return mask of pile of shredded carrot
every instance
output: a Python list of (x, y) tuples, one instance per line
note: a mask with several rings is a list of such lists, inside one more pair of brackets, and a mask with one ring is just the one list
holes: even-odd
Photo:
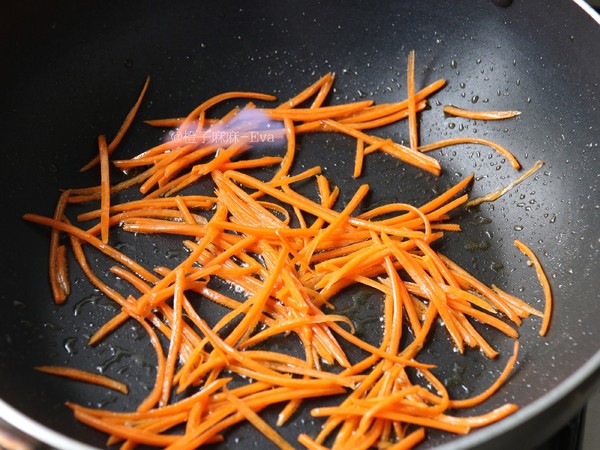
[[(329, 73), (288, 101), (271, 108), (248, 103), (216, 119), (209, 114), (212, 107), (229, 99), (275, 101), (272, 95), (248, 92), (229, 92), (210, 98), (184, 117), (147, 121), (151, 126), (174, 127), (173, 138), (126, 160), (111, 157), (135, 117), (147, 89), (149, 79), (113, 141), (103, 135), (98, 138), (98, 155), (83, 170), (99, 166), (100, 184), (89, 188), (64, 190), (59, 198), (53, 218), (27, 213), (25, 219), (51, 228), (49, 279), (56, 304), (66, 301), (71, 291), (67, 263), (74, 258), (94, 287), (118, 304), (121, 311), (96, 331), (88, 345), (96, 345), (128, 320), (136, 320), (145, 331), (156, 352), (156, 377), (152, 391), (133, 412), (118, 412), (67, 403), (78, 420), (110, 435), (107, 444), (129, 449), (141, 444), (172, 449), (190, 449), (223, 440), (229, 427), (246, 420), (280, 448), (293, 448), (299, 443), (310, 449), (337, 448), (411, 448), (425, 439), (427, 428), (462, 434), (502, 419), (518, 408), (509, 403), (477, 416), (453, 415), (454, 410), (482, 404), (499, 389), (515, 365), (518, 351), (517, 328), (530, 314), (544, 318), (540, 334), (547, 332), (551, 311), (551, 290), (538, 260), (526, 245), (517, 241), (516, 246), (532, 260), (547, 297), (543, 313), (495, 286), (489, 287), (434, 248), (445, 232), (461, 231), (451, 220), (453, 211), (467, 202), (471, 175), (423, 205), (392, 203), (362, 211), (370, 186), (362, 185), (345, 205), (338, 205), (339, 187), (333, 186), (318, 166), (292, 174), (292, 166), (297, 156), (296, 136), (313, 131), (342, 133), (356, 138), (354, 177), (361, 177), (364, 158), (378, 150), (436, 175), (442, 170), (437, 160), (423, 153), (443, 146), (471, 143), (487, 145), (503, 154), (517, 170), (521, 166), (509, 151), (490, 141), (464, 138), (419, 145), (418, 114), (425, 109), (428, 98), (446, 83), (441, 79), (420, 90), (415, 89), (415, 59), (412, 51), (408, 59), (407, 100), (377, 105), (368, 100), (324, 107), (335, 79)], [(427, 344), (434, 326), (445, 328), (452, 346), (461, 353), (477, 348), (491, 359), (499, 355), (475, 322), (515, 339), (513, 355), (490, 388), (467, 399), (454, 399), (437, 376), (435, 366), (419, 362), (419, 354)], [(133, 233), (179, 236), (188, 254), (174, 267), (146, 267), (110, 244), (115, 227)], [(335, 313), (336, 295), (353, 284), (379, 291), (383, 309), (381, 341), (374, 345), (356, 336), (351, 319)], [(309, 398), (342, 398), (337, 405), (312, 408), (311, 415), (322, 419), (322, 427), (297, 436), (297, 442), (287, 442), (278, 431)], [(129, 283), (138, 295), (121, 294), (88, 260), (86, 250), (92, 246), (115, 262), (109, 272)], [(38, 370), (102, 385), (126, 393), (128, 387), (105, 376), (70, 367), (42, 366)], [(404, 119), (409, 121), (408, 147), (368, 131)], [(274, 135), (283, 144), (282, 156), (251, 156), (257, 137)], [(294, 334), (303, 358), (268, 348), (269, 338)], [(229, 311), (208, 324), (201, 303), (212, 301)], [(211, 288), (210, 279), (218, 279), (244, 293), (243, 299)], [(110, 164), (124, 171), (138, 171), (124, 182), (111, 183)], [(74, 221), (68, 218), (69, 205), (87, 203), (93, 206)], [(115, 193), (125, 189), (140, 191), (140, 199), (115, 202)], [(259, 412), (280, 404), (277, 424), (268, 424)], [(193, 190), (201, 178), (211, 178), (213, 191), (198, 193)], [(343, 348), (348, 345), (361, 349), (364, 358), (352, 361)], [(270, 177), (252, 176), (247, 169), (271, 167)], [(477, 118), (504, 119), (515, 115), (488, 111)], [(313, 187), (313, 198), (300, 193), (299, 185)]]

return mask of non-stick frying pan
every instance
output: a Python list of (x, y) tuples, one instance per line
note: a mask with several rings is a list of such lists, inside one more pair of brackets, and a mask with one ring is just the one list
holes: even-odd
[[(162, 138), (162, 131), (143, 126), (141, 119), (184, 115), (208, 96), (230, 90), (255, 90), (288, 98), (328, 71), (337, 73), (336, 88), (330, 103), (368, 97), (380, 102), (405, 98), (406, 55), (413, 48), (417, 56), (417, 85), (445, 77), (449, 84), (432, 98), (432, 108), (421, 115), (420, 129), (423, 142), (464, 135), (485, 137), (509, 147), (527, 168), (541, 158), (545, 168), (497, 201), (457, 215), (464, 232), (448, 236), (440, 248), (487, 283), (494, 283), (541, 308), (543, 295), (533, 271), (513, 245), (515, 237), (529, 244), (539, 256), (552, 284), (556, 304), (550, 331), (544, 339), (538, 335), (539, 321), (527, 319), (519, 331), (522, 345), (518, 366), (502, 389), (477, 413), (506, 402), (517, 402), (522, 409), (508, 419), (463, 437), (431, 432), (421, 448), (528, 448), (544, 440), (584, 405), (598, 378), (600, 363), (599, 204), (600, 50), (599, 19), (574, 1), (516, 1), (502, 9), (489, 0), (368, 2), (271, 1), (243, 2), (206, 0), (177, 2), (14, 2), (4, 8), (1, 20), (2, 149), (0, 153), (2, 229), (0, 343), (0, 417), (55, 448), (103, 447), (105, 436), (76, 422), (64, 404), (65, 400), (116, 409), (133, 409), (148, 391), (154, 372), (152, 349), (136, 326), (125, 326), (96, 347), (86, 348), (86, 338), (116, 312), (110, 302), (94, 291), (74, 269), (74, 292), (64, 306), (53, 305), (47, 280), (48, 230), (22, 221), (23, 212), (51, 213), (60, 188), (84, 186), (99, 182), (96, 173), (79, 174), (78, 169), (94, 155), (97, 134), (113, 135), (148, 74), (153, 78), (138, 120), (119, 149), (121, 156), (132, 156)], [(351, 179), (352, 142), (340, 136), (315, 135), (301, 140), (301, 165), (322, 164), (327, 175), (346, 192), (353, 192), (360, 181), (373, 185), (372, 203), (395, 200), (421, 204), (469, 173), (476, 174), (472, 195), (481, 195), (515, 178), (514, 170), (488, 148), (467, 145), (435, 153), (445, 170), (437, 178), (380, 154), (369, 160), (362, 180)], [(503, 354), (494, 362), (473, 351), (462, 356), (449, 352), (448, 338), (441, 332), (422, 357), (437, 364), (452, 393), (479, 392), (496, 377), (512, 347), (510, 341), (490, 331), (491, 341)], [(102, 372), (128, 382), (132, 391), (127, 397), (34, 372), (32, 365), (65, 364)], [(491, 123), (443, 117), (440, 106), (449, 103), (486, 109), (518, 109), (523, 115), (509, 122)], [(137, 257), (150, 255), (167, 262), (175, 241), (153, 248), (150, 240), (140, 239), (122, 244)], [(266, 444), (249, 426), (231, 429), (224, 446), (258, 448)], [(300, 413), (282, 432), (294, 442), (298, 431), (315, 432), (320, 422)], [(383, 131), (399, 141), (407, 134), (401, 123)], [(339, 300), (342, 307), (359, 294), (347, 291)]]

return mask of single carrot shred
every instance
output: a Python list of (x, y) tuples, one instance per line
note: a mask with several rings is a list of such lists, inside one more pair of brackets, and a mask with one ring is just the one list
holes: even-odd
[(531, 248), (519, 240), (515, 240), (514, 243), (517, 248), (525, 255), (529, 258), (536, 271), (537, 276), (543, 289), (545, 300), (545, 304), (543, 313), (542, 324), (539, 332), (541, 336), (545, 336), (549, 327), (552, 314), (553, 302), (553, 296), (549, 281), (539, 260)]
[(518, 111), (477, 111), (460, 108), (450, 105), (446, 105), (443, 109), (444, 113), (450, 115), (466, 118), (478, 120), (500, 120), (512, 118), (522, 114)]
[(37, 371), (59, 376), (65, 377), (84, 382), (95, 384), (115, 390), (124, 394), (128, 393), (127, 385), (118, 381), (112, 379), (104, 375), (94, 373), (70, 367), (62, 366), (56, 366), (42, 365), (34, 367)]

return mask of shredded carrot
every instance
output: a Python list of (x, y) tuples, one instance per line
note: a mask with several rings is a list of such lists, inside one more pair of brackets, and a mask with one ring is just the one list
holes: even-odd
[(479, 120), (500, 120), (512, 118), (521, 114), (521, 112), (517, 111), (476, 111), (464, 109), (449, 105), (443, 107), (444, 113), (450, 115)]
[(539, 160), (530, 168), (526, 171), (520, 176), (505, 186), (497, 190), (487, 194), (481, 197), (471, 200), (467, 204), (469, 207), (477, 205), (484, 202), (491, 202), (496, 200), (532, 175), (544, 165), (543, 161)]
[(109, 171), (108, 150), (105, 136), (101, 134), (98, 138), (100, 166), (101, 170), (101, 210), (100, 217), (101, 233), (102, 243), (108, 244), (110, 204), (110, 180)]
[(50, 374), (70, 378), (76, 380), (99, 385), (105, 387), (115, 390), (124, 394), (128, 393), (127, 385), (118, 381), (112, 379), (104, 375), (93, 373), (86, 371), (64, 366), (53, 366), (43, 365), (41, 366), (36, 366), (34, 370)]
[[(68, 280), (67, 270), (66, 247), (60, 244), (60, 231), (54, 228), (51, 233), (49, 255), (49, 279), (55, 303), (60, 304), (65, 301), (70, 292), (70, 284)], [(61, 193), (56, 205), (53, 219), (59, 221), (63, 221), (64, 217), (64, 212), (67, 205), (70, 194), (70, 190), (66, 190)]]
[(256, 413), (247, 405), (226, 389), (225, 392), (227, 398), (242, 415), (249, 421), (271, 441), (281, 449), (288, 450), (293, 450), (293, 447), (286, 441)]
[(418, 137), (416, 113), (415, 88), (415, 54), (414, 50), (411, 50), (408, 56), (407, 71), (407, 86), (408, 108), (409, 132), (410, 148), (413, 150), (417, 150), (419, 141)]
[(541, 336), (545, 336), (548, 330), (552, 314), (553, 298), (550, 284), (543, 268), (537, 257), (530, 247), (518, 240), (514, 240), (514, 244), (519, 250), (529, 258), (536, 271), (537, 276), (542, 286), (545, 299), (545, 304), (543, 313), (542, 324), (539, 332)]
[(458, 138), (454, 138), (446, 139), (433, 143), (418, 147), (421, 152), (427, 152), (441, 148), (454, 145), (467, 144), (471, 143), (489, 146), (505, 157), (515, 169), (520, 169), (520, 164), (514, 155), (506, 148), (492, 141), (486, 139), (470, 137), (462, 137)]
[[(327, 105), (335, 78), (330, 72), (274, 107), (245, 103), (216, 118), (211, 109), (222, 102), (275, 101), (271, 94), (240, 91), (225, 92), (209, 98), (184, 116), (144, 121), (150, 125), (172, 128), (171, 138), (126, 160), (111, 157), (132, 122), (148, 86), (148, 81), (111, 144), (100, 134), (98, 157), (81, 170), (100, 162), (100, 185), (67, 190), (60, 195), (52, 217), (26, 213), (23, 219), (51, 228), (49, 276), (54, 302), (63, 303), (69, 294), (66, 238), (75, 260), (93, 287), (117, 304), (120, 311), (96, 330), (87, 343), (93, 346), (132, 319), (144, 329), (156, 356), (154, 385), (135, 411), (121, 412), (66, 403), (78, 420), (109, 435), (108, 444), (130, 449), (143, 444), (177, 450), (223, 441), (226, 429), (247, 421), (279, 448), (293, 448), (276, 429), (308, 409), (306, 400), (330, 397), (330, 406), (309, 407), (311, 416), (323, 418), (322, 429), (298, 435), (298, 443), (309, 449), (344, 448), (412, 449), (425, 439), (428, 428), (462, 435), (512, 414), (518, 406), (505, 404), (473, 417), (453, 416), (452, 409), (483, 405), (500, 389), (516, 366), (518, 327), (528, 315), (543, 316), (540, 335), (548, 330), (552, 304), (548, 282), (534, 254), (517, 240), (514, 244), (533, 261), (547, 297), (544, 314), (500, 288), (487, 286), (435, 248), (447, 232), (461, 231), (452, 221), (458, 209), (469, 202), (466, 191), (475, 178), (472, 174), (419, 206), (398, 202), (369, 207), (370, 186), (364, 183), (340, 206), (344, 193), (325, 176), (321, 167), (303, 167), (297, 137), (307, 132), (340, 133), (355, 141), (353, 178), (362, 176), (366, 157), (379, 151), (437, 176), (443, 169), (437, 160), (422, 153), (447, 146), (468, 143), (488, 145), (505, 156), (515, 169), (521, 167), (512, 153), (492, 141), (476, 138), (456, 138), (419, 146), (418, 113), (425, 112), (429, 97), (445, 85), (441, 79), (419, 90), (415, 85), (415, 53), (410, 51), (407, 63), (407, 99), (379, 105), (370, 100)], [(478, 349), (490, 359), (500, 355), (487, 339), (489, 329), (499, 330), (516, 344), (500, 376), (484, 391), (466, 400), (451, 397), (434, 365), (420, 361), (420, 353), (430, 338), (436, 322), (448, 333), (448, 348), (463, 353)], [(169, 266), (138, 261), (109, 243), (109, 233), (118, 227), (120, 232), (145, 233), (150, 240), (168, 235), (181, 241), (182, 259)], [(362, 338), (359, 327), (342, 312), (335, 312), (338, 294), (354, 284), (375, 293), (367, 301), (382, 306), (381, 339)], [(36, 369), (127, 391), (123, 384), (92, 373), (64, 367), (41, 366)], [(408, 119), (409, 146), (378, 136), (376, 129)], [(252, 155), (256, 136), (277, 139), (277, 155)], [(108, 272), (100, 275), (84, 250), (94, 246), (110, 263)], [(110, 183), (109, 157), (116, 168), (140, 172), (119, 183)], [(509, 118), (508, 112), (469, 113), (471, 118)], [(268, 424), (261, 411), (280, 410), (275, 427)], [(271, 345), (278, 338), (298, 348), (293, 354)], [(135, 200), (123, 201), (114, 193), (136, 189)], [(205, 305), (212, 301), (222, 313), (206, 318)], [(213, 287), (212, 281), (231, 286), (239, 296)], [(77, 224), (68, 218), (72, 205), (77, 205)], [(537, 164), (508, 188), (532, 174)], [(204, 194), (188, 192), (208, 186)], [(112, 286), (117, 277), (124, 291)]]
[(353, 175), (355, 179), (361, 176), (362, 171), (365, 152), (364, 145), (364, 141), (361, 139), (357, 139), (354, 170)]
[[(135, 103), (129, 112), (114, 138), (107, 147), (107, 151), (108, 155), (115, 151), (133, 122), (145, 95), (150, 82), (150, 77), (148, 76), (138, 97)], [(79, 170), (84, 172), (99, 163), (99, 156), (97, 156)]]

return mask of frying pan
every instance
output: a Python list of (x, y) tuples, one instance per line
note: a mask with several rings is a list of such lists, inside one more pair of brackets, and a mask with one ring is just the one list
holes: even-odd
[[(114, 134), (148, 74), (152, 83), (137, 120), (119, 149), (120, 157), (132, 156), (164, 137), (163, 132), (141, 124), (141, 119), (183, 115), (207, 97), (229, 90), (255, 90), (288, 98), (330, 70), (338, 75), (331, 104), (366, 97), (382, 102), (405, 98), (405, 57), (412, 48), (417, 54), (416, 83), (422, 86), (440, 77), (448, 80), (446, 87), (432, 98), (432, 108), (420, 115), (422, 142), (465, 135), (486, 137), (510, 148), (526, 168), (539, 158), (546, 163), (541, 171), (498, 200), (455, 215), (464, 232), (447, 236), (440, 248), (483, 281), (495, 284), (542, 308), (542, 293), (533, 271), (511, 243), (518, 237), (536, 251), (550, 278), (556, 300), (551, 329), (545, 338), (538, 336), (539, 322), (530, 318), (520, 329), (521, 352), (518, 365), (505, 386), (475, 414), (507, 402), (517, 402), (522, 409), (503, 421), (463, 437), (432, 431), (420, 448), (471, 449), (529, 448), (545, 440), (583, 406), (599, 380), (600, 356), (599, 211), (600, 163), (598, 159), (600, 40), (598, 16), (572, 0), (517, 0), (504, 9), (487, 0), (346, 2), (293, 1), (231, 2), (206, 0), (177, 2), (12, 2), (1, 19), (3, 148), (0, 154), (2, 191), (0, 355), (0, 416), (15, 427), (58, 449), (103, 447), (105, 436), (76, 422), (64, 404), (65, 400), (115, 409), (134, 409), (153, 382), (153, 353), (139, 329), (129, 323), (94, 348), (86, 348), (86, 338), (115, 313), (115, 308), (87, 284), (73, 268), (74, 292), (64, 306), (53, 305), (47, 280), (48, 230), (22, 221), (23, 212), (51, 214), (59, 189), (98, 183), (97, 173), (79, 174), (78, 169), (94, 155), (97, 134)], [(471, 172), (477, 176), (471, 194), (479, 196), (512, 180), (516, 174), (501, 158), (482, 147), (467, 145), (435, 153), (445, 170), (438, 178), (382, 155), (372, 155), (360, 180), (351, 179), (352, 143), (341, 136), (315, 135), (301, 140), (301, 165), (319, 164), (343, 192), (353, 192), (360, 183), (369, 182), (374, 190), (369, 202), (402, 201), (420, 205)], [(489, 385), (505, 364), (512, 343), (491, 331), (487, 335), (503, 356), (491, 362), (473, 350), (462, 357), (449, 351), (448, 337), (439, 332), (422, 357), (425, 362), (434, 361), (453, 394), (477, 393)], [(32, 366), (42, 364), (68, 364), (120, 378), (132, 387), (128, 397), (34, 372)], [(519, 119), (496, 123), (447, 118), (440, 110), (443, 104), (523, 111)], [(121, 243), (134, 257), (170, 258), (177, 242), (167, 240), (158, 247), (143, 237)], [(232, 429), (222, 447), (262, 448), (266, 442), (246, 425)], [(281, 432), (293, 442), (299, 431), (315, 432), (320, 422), (301, 412)], [(381, 130), (398, 141), (407, 135), (405, 123)], [(352, 303), (359, 293), (345, 292), (339, 298), (340, 309)], [(367, 312), (354, 319), (368, 325)], [(269, 421), (277, 411), (267, 411)]]

